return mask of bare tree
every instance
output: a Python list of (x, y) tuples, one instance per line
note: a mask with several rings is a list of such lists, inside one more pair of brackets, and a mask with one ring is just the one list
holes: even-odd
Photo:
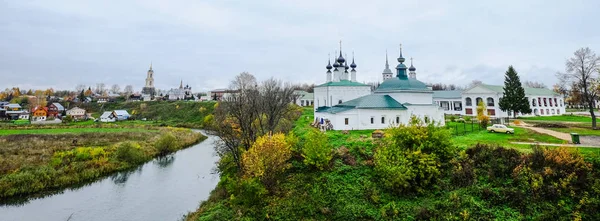
[(534, 81), (525, 81), (524, 83), (525, 87), (536, 88), (547, 88), (545, 89), (549, 88), (544, 84), (540, 82)]
[(468, 86), (467, 84), (467, 88), (469, 88), (474, 87), (478, 85), (483, 84), (482, 81), (478, 80), (473, 80)]
[(290, 111), (294, 88), (289, 84), (284, 84), (280, 81), (273, 79), (266, 80), (257, 86), (256, 79), (250, 74), (244, 72), (237, 76), (231, 83), (230, 91), (229, 95), (222, 98), (214, 114), (214, 119), (209, 127), (212, 132), (220, 138), (216, 143), (215, 148), (217, 152), (222, 155), (230, 153), (239, 168), (241, 168), (241, 154), (244, 150), (248, 150), (259, 136), (272, 132), (285, 132), (291, 128), (291, 123), (289, 127), (282, 126), (281, 122), (283, 118), (290, 118)]
[(600, 66), (600, 58), (591, 49), (587, 48), (581, 48), (574, 52), (574, 57), (569, 58), (566, 62), (566, 73), (558, 74), (573, 82), (573, 87), (575, 87), (581, 91), (581, 96), (583, 101), (589, 109), (590, 114), (592, 118), (592, 128), (596, 130), (596, 116), (594, 112), (594, 103), (597, 97), (598, 74), (598, 70)]
[(97, 83), (96, 87), (94, 92), (97, 94), (103, 94), (105, 91), (105, 84), (103, 83)]
[(257, 86), (257, 82), (255, 77), (251, 74), (247, 72), (243, 72), (238, 75), (235, 78), (230, 84), (230, 89), (235, 90), (244, 90), (251, 87), (255, 87)]
[(77, 84), (75, 91), (78, 93), (85, 90), (87, 87), (87, 86), (83, 84), (79, 84), (78, 86)]
[(120, 92), (120, 86), (117, 84), (115, 84), (111, 86), (111, 93), (115, 94), (119, 94)]
[(133, 86), (131, 85), (127, 85), (126, 87), (125, 85), (124, 92), (128, 98), (133, 92)]

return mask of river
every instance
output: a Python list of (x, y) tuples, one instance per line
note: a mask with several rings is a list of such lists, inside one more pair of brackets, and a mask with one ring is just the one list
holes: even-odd
[(0, 205), (0, 221), (24, 221), (53, 220), (64, 221), (125, 220), (129, 221), (140, 220), (146, 221), (155, 220), (159, 221), (179, 220), (186, 214), (197, 209), (200, 202), (208, 198), (210, 191), (214, 189), (219, 180), (218, 175), (212, 173), (218, 158), (214, 153), (213, 143), (216, 137), (209, 136), (205, 141), (188, 148), (177, 152), (169, 156), (150, 161), (131, 171), (117, 173), (98, 181), (77, 189), (68, 189), (61, 193), (38, 199), (33, 199), (20, 205)]

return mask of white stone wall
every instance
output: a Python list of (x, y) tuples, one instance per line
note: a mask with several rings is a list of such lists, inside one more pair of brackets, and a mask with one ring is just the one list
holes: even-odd
[(345, 102), (354, 99), (371, 94), (370, 86), (332, 86), (328, 87), (315, 87), (314, 90), (314, 102), (313, 102), (315, 109), (322, 106), (330, 106), (339, 104), (339, 101)]
[(415, 104), (433, 104), (433, 92), (431, 91), (417, 92), (406, 91), (402, 91), (404, 92), (398, 92), (394, 93), (390, 92), (386, 92), (376, 93), (377, 94), (386, 94), (390, 96), (400, 103), (402, 104), (406, 103)]
[[(378, 129), (383, 129), (394, 126), (398, 126), (396, 120), (397, 116), (400, 124), (408, 124), (410, 120), (411, 115), (415, 115), (424, 120), (426, 116), (430, 122), (433, 121), (444, 126), (444, 113), (438, 108), (432, 105), (428, 106), (412, 106), (408, 107), (408, 110), (388, 110), (366, 109), (354, 109), (334, 114), (315, 112), (315, 119), (321, 120), (321, 118), (330, 120), (334, 130), (355, 130)], [(348, 119), (348, 123), (346, 126), (346, 119)], [(370, 121), (372, 117), (374, 121)], [(382, 124), (382, 118), (383, 116), (383, 123)]]

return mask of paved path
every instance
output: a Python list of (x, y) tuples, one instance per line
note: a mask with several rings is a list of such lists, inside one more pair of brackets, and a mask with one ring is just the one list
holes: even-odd
[(531, 145), (550, 146), (559, 146), (574, 147), (578, 147), (595, 148), (600, 148), (600, 146), (596, 146), (577, 144), (558, 144), (546, 143), (528, 142), (510, 142), (513, 144), (520, 144)]
[(547, 134), (566, 141), (571, 141), (571, 137), (570, 134), (561, 132), (559, 132), (543, 128), (534, 127), (521, 125), (515, 125), (515, 126), (529, 129), (535, 131), (539, 133)]

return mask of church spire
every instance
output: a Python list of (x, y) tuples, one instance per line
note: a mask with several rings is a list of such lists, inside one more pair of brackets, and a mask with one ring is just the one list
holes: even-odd
[(385, 69), (388, 70), (389, 68), (388, 55), (387, 48), (386, 51), (386, 60)]
[(180, 83), (180, 87), (178, 88), (182, 89), (183, 88), (182, 81), (181, 79)]
[(152, 71), (152, 62), (151, 62), (149, 70)]
[(402, 54), (402, 44), (400, 44), (399, 51), (400, 52), (399, 56), (397, 60), (398, 60), (398, 62), (402, 63), (406, 60), (405, 59)]

